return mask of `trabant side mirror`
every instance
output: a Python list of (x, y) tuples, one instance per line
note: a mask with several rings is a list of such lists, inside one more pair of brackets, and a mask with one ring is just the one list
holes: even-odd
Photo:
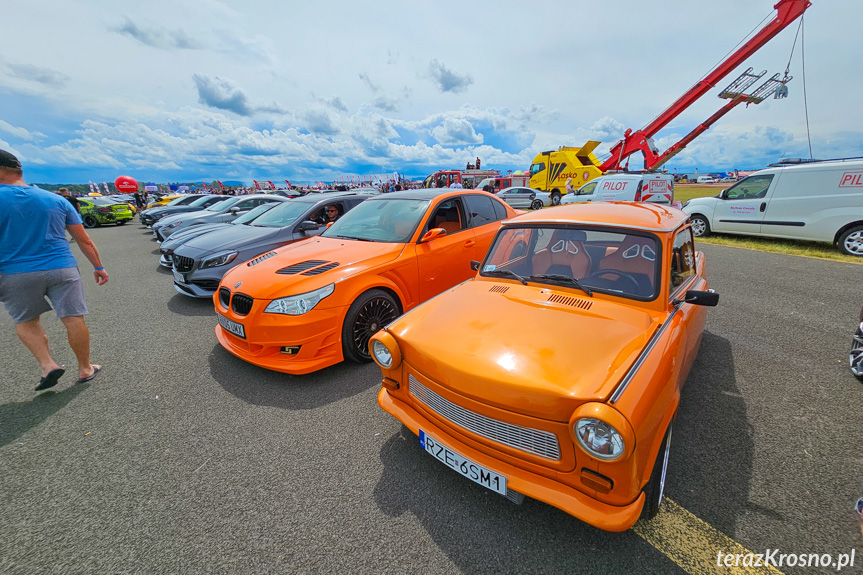
[(475, 260), (471, 260), (470, 262), (470, 266), (471, 270), (476, 271), (478, 271), (481, 264), (481, 262)]
[(298, 231), (313, 231), (319, 228), (320, 224), (310, 220), (306, 220), (301, 222), (298, 227)]
[(443, 228), (432, 228), (421, 238), (420, 243), (424, 243), (432, 240), (439, 237), (446, 235), (446, 230)]
[(711, 289), (707, 291), (691, 290), (687, 291), (683, 300), (674, 300), (675, 304), (682, 302), (705, 306), (716, 306), (719, 301), (719, 294)]

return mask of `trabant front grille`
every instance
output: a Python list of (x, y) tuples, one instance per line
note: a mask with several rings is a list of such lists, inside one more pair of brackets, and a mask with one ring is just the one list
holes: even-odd
[(413, 376), (409, 374), (409, 391), (414, 398), (443, 418), (473, 433), (491, 440), (525, 452), (556, 461), (562, 459), (557, 436), (550, 432), (525, 427), (493, 419), (466, 409), (451, 402), (428, 388)]

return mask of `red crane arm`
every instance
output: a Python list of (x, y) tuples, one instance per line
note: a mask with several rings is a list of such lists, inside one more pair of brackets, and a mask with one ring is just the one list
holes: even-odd
[(624, 159), (639, 150), (645, 155), (645, 164), (654, 164), (658, 158), (656, 151), (651, 147), (649, 139), (698, 99), (715, 86), (723, 78), (801, 15), (811, 4), (811, 0), (780, 0), (773, 6), (777, 11), (776, 17), (707, 75), (642, 130), (635, 131), (627, 130), (624, 135), (624, 139), (616, 143), (611, 150), (611, 157), (599, 167), (603, 171), (619, 168)]

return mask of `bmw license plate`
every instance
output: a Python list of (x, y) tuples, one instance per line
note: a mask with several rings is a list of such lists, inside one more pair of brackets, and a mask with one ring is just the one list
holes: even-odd
[(465, 477), (497, 493), (506, 496), (507, 492), (507, 481), (505, 476), (489, 470), (467, 459), (443, 445), (420, 429), (419, 434), (420, 446), (436, 459)]
[(217, 313), (218, 319), (219, 324), (226, 330), (235, 335), (241, 338), (245, 339), (245, 334), (243, 325), (233, 321), (222, 315)]
[(186, 280), (184, 275), (180, 273), (175, 270), (172, 270), (173, 275), (175, 282), (186, 285)]

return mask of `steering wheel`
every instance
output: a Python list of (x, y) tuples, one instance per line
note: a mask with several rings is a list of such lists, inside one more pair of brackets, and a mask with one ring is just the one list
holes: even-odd
[(605, 270), (598, 270), (582, 280), (586, 285), (590, 285), (589, 280), (595, 277), (597, 278), (609, 274), (615, 275), (629, 283), (632, 288), (631, 290), (623, 289), (619, 290), (628, 293), (637, 294), (640, 290), (640, 285), (637, 279), (633, 275), (619, 270), (611, 269), (607, 269)]

